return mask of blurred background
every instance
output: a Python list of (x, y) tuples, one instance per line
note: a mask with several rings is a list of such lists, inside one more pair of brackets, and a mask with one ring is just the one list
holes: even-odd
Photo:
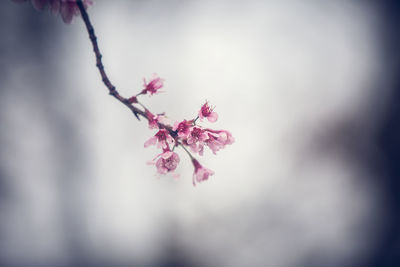
[(112, 82), (124, 97), (134, 95), (142, 89), (143, 78), (155, 73), (166, 79), (164, 93), (150, 97), (144, 96), (143, 101), (154, 113), (166, 112), (171, 121), (193, 118), (205, 100), (216, 106), (220, 120), (213, 127), (231, 131), (237, 142), (214, 155), (207, 152), (199, 161), (216, 173), (208, 181), (192, 187), (193, 167), (184, 152), (180, 150), (181, 163), (177, 170), (181, 177), (176, 181), (172, 176), (158, 177), (155, 168), (145, 163), (159, 153), (154, 147), (145, 149), (142, 144), (153, 134), (144, 121), (138, 122), (129, 110), (108, 95), (95, 66), (95, 58), (83, 23), (78, 16), (71, 25), (64, 24), (60, 18), (34, 9), (29, 2), (21, 5), (3, 0), (0, 12), (0, 266), (106, 266), (193, 267), (224, 266), (319, 267), (342, 266), (349, 267), (400, 266), (400, 167), (400, 117), (399, 40), (398, 30), (400, 5), (394, 1), (186, 1), (180, 0), (104, 1), (98, 0), (88, 11), (96, 31), (106, 70)]

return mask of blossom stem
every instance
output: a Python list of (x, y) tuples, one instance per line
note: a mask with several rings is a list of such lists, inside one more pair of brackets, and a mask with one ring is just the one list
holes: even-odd
[(76, 2), (81, 14), (83, 20), (87, 29), (89, 35), (89, 39), (90, 39), (93, 46), (93, 50), (95, 54), (96, 58), (96, 65), (100, 73), (103, 82), (109, 91), (109, 94), (113, 96), (118, 100), (129, 108), (133, 112), (135, 116), (139, 119), (139, 114), (146, 119), (145, 112), (137, 108), (130, 103), (129, 103), (127, 99), (121, 96), (114, 86), (110, 81), (105, 71), (104, 66), (102, 62), (102, 56), (99, 49), (94, 29), (91, 23), (88, 15), (81, 0), (77, 0)]
[(148, 110), (143, 104), (138, 101), (137, 100), (137, 104), (139, 104), (142, 108), (143, 106), (144, 110)]
[[(100, 51), (94, 29), (90, 21), (89, 16), (84, 7), (82, 0), (77, 0), (76, 3), (80, 11), (81, 15), (87, 29), (89, 36), (90, 41), (91, 41), (96, 58), (96, 65), (100, 73), (102, 80), (104, 84), (107, 88), (109, 92), (109, 94), (113, 96), (132, 111), (138, 120), (139, 119), (139, 115), (148, 120), (145, 111), (138, 108), (131, 103), (130, 103), (128, 99), (121, 96), (114, 85), (110, 81), (105, 71), (104, 66), (102, 62), (102, 55)], [(173, 131), (171, 126), (160, 123), (158, 123), (159, 127), (166, 129), (174, 138), (177, 134)], [(137, 104), (141, 105), (145, 110), (146, 108), (140, 103)], [(137, 96), (141, 94), (140, 92)]]
[(193, 156), (182, 143), (177, 143), (181, 146), (179, 147), (182, 147), (189, 156), (191, 159), (192, 160), (195, 158)]

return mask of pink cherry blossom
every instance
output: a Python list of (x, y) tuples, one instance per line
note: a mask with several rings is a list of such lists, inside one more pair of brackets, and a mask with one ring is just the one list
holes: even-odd
[(231, 133), (229, 131), (223, 130), (219, 130), (205, 129), (204, 131), (206, 132), (208, 137), (205, 141), (204, 144), (208, 146), (214, 154), (221, 149), (225, 148), (226, 145), (228, 145), (232, 144), (235, 140)]
[(229, 145), (233, 144), (235, 140), (231, 133), (229, 131), (225, 130), (219, 130), (205, 129), (205, 131), (210, 132), (218, 136), (218, 141), (222, 143), (225, 147), (225, 145)]
[(214, 155), (216, 152), (225, 147), (225, 144), (218, 139), (219, 135), (213, 134), (209, 132), (206, 134), (208, 135), (208, 139), (205, 142), (206, 145), (210, 148)]
[(186, 140), (186, 142), (189, 146), (193, 152), (197, 153), (197, 152), (201, 155), (203, 155), (204, 142), (207, 138), (208, 137), (205, 131), (202, 129), (198, 127), (194, 127), (190, 129), (192, 130), (191, 131)]
[[(30, 1), (35, 8), (39, 10), (43, 10), (47, 8), (49, 8), (51, 12), (55, 15), (60, 14), (62, 18), (65, 23), (69, 23), (72, 21), (73, 17), (79, 15), (79, 9), (77, 3), (76, 5), (76, 0), (30, 0)], [(83, 4), (85, 8), (85, 10), (88, 6), (93, 4), (92, 0), (82, 0)], [(29, 0), (13, 0), (18, 3), (26, 2)]]
[(189, 121), (185, 120), (175, 123), (173, 127), (165, 122), (165, 118), (164, 113), (155, 115), (148, 110), (143, 104), (138, 101), (138, 97), (144, 94), (153, 95), (160, 92), (165, 80), (154, 74), (148, 83), (144, 78), (144, 88), (137, 94), (128, 98), (122, 97), (110, 81), (106, 73), (101, 59), (102, 57), (97, 42), (93, 27), (85, 11), (89, 6), (93, 4), (92, 0), (12, 0), (18, 3), (29, 2), (38, 10), (48, 9), (55, 15), (60, 14), (65, 23), (70, 23), (74, 17), (80, 15), (80, 10), (91, 41), (96, 58), (96, 64), (101, 75), (102, 79), (110, 94), (123, 104), (128, 106), (135, 116), (139, 119), (139, 115), (145, 117), (148, 121), (148, 125), (150, 129), (158, 129), (157, 133), (144, 143), (144, 148), (154, 144), (163, 151), (153, 159), (150, 164), (155, 165), (159, 174), (173, 173), (176, 169), (180, 161), (179, 155), (171, 150), (170, 146), (174, 144), (173, 151), (175, 147), (181, 146), (187, 153), (194, 166), (193, 181), (193, 185), (208, 180), (210, 176), (214, 175), (213, 171), (204, 167), (195, 159), (190, 150), (203, 156), (204, 147), (209, 147), (214, 154), (227, 145), (232, 144), (235, 140), (230, 132), (223, 130), (217, 130), (207, 129), (195, 123), (199, 118), (201, 122), (206, 119), (212, 123), (217, 121), (218, 115), (207, 101), (202, 105), (197, 117)]
[(153, 76), (149, 83), (146, 83), (146, 79), (144, 78), (144, 88), (141, 93), (143, 94), (147, 94), (148, 92), (151, 96), (152, 95), (159, 92), (158, 90), (163, 87), (163, 82), (165, 81), (156, 75), (158, 74), (153, 74)]
[(163, 129), (161, 129), (152, 137), (144, 143), (144, 147), (147, 147), (151, 145), (155, 145), (157, 142), (157, 148), (161, 148), (165, 149), (169, 148), (170, 143), (171, 145), (174, 144), (174, 140), (167, 130)]
[(180, 161), (179, 155), (176, 153), (168, 150), (163, 153), (160, 156), (156, 163), (157, 170), (159, 174), (165, 174), (169, 172), (173, 172), (177, 167)]
[(225, 145), (229, 145), (233, 144), (235, 140), (231, 133), (229, 131), (223, 130), (218, 130), (220, 131), (216, 131), (219, 135), (218, 140), (224, 144)]
[(209, 122), (215, 122), (218, 118), (218, 114), (212, 110), (215, 108), (211, 108), (208, 104), (208, 101), (206, 101), (206, 102), (201, 108), (198, 114), (199, 118), (202, 120), (205, 118), (207, 118)]
[(189, 135), (191, 131), (192, 121), (187, 121), (185, 120), (181, 122), (175, 122), (173, 128), (174, 131), (177, 131), (178, 137), (183, 138), (181, 139), (186, 139), (188, 135)]
[(162, 123), (166, 123), (166, 120), (164, 114), (159, 114), (155, 115), (151, 113), (151, 112), (146, 109), (145, 112), (145, 114), (148, 120), (149, 124), (149, 128), (152, 129), (159, 129), (159, 124)]
[(196, 182), (200, 182), (208, 180), (209, 176), (215, 175), (213, 171), (202, 166), (197, 160), (193, 158), (192, 161), (193, 164), (195, 169), (193, 176), (193, 184), (195, 187), (196, 183)]

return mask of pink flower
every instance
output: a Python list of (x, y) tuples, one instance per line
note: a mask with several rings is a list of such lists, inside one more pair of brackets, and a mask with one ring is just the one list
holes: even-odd
[[(76, 5), (76, 0), (30, 0), (30, 1), (35, 8), (39, 10), (42, 10), (48, 7), (54, 15), (61, 14), (62, 18), (65, 23), (70, 23), (75, 15), (79, 15), (79, 9), (77, 3)], [(85, 8), (86, 10), (88, 6), (93, 4), (94, 3), (90, 0), (82, 0), (83, 4)], [(27, 0), (14, 0), (14, 1), (20, 3), (29, 1)]]
[(187, 137), (186, 142), (190, 147), (193, 152), (197, 153), (197, 152), (201, 155), (203, 155), (203, 152), (204, 142), (207, 138), (208, 137), (205, 131), (200, 128), (196, 127), (192, 127), (191, 130), (190, 134)]
[(219, 135), (216, 135), (211, 133), (207, 133), (208, 137), (208, 138), (205, 142), (206, 145), (210, 148), (214, 155), (216, 152), (225, 147), (224, 143), (222, 142), (218, 139)]
[(195, 187), (196, 183), (196, 182), (200, 182), (208, 180), (208, 177), (214, 175), (214, 172), (211, 170), (203, 167), (197, 160), (193, 158), (192, 161), (193, 164), (195, 169), (193, 176), (193, 184)]
[(155, 74), (153, 74), (153, 76), (149, 83), (146, 83), (146, 79), (144, 78), (144, 88), (141, 93), (144, 94), (148, 93), (151, 95), (152, 95), (158, 92), (158, 89), (162, 88), (163, 86), (164, 79), (162, 79)]
[(215, 108), (211, 108), (208, 104), (208, 101), (206, 101), (206, 102), (201, 108), (198, 114), (199, 118), (202, 120), (204, 119), (202, 118), (207, 118), (209, 122), (215, 122), (218, 118), (218, 114), (212, 110)]
[(218, 140), (224, 144), (225, 145), (229, 145), (233, 144), (235, 140), (231, 133), (228, 131), (224, 130), (220, 130), (215, 132), (218, 133)]
[(225, 130), (219, 130), (205, 129), (204, 132), (206, 132), (208, 137), (204, 142), (205, 146), (206, 144), (212, 151), (214, 155), (215, 153), (221, 149), (225, 148), (226, 145), (230, 145), (231, 144), (235, 141), (231, 133)]
[(158, 156), (160, 156), (156, 163), (157, 170), (159, 174), (165, 174), (169, 172), (173, 172), (177, 167), (180, 161), (179, 155), (177, 153), (167, 150), (165, 152)]
[(187, 138), (187, 137), (190, 133), (191, 128), (192, 124), (192, 121), (187, 121), (185, 120), (181, 122), (175, 122), (173, 127), (173, 131), (177, 131), (178, 137), (182, 138), (183, 139)]
[(159, 114), (155, 115), (150, 112), (146, 108), (145, 113), (149, 123), (149, 128), (152, 129), (159, 129), (159, 123), (165, 123), (165, 119), (164, 114)]
[(229, 145), (234, 143), (235, 139), (234, 138), (230, 132), (225, 130), (218, 130), (206, 129), (204, 130), (218, 136), (217, 138), (219, 142), (225, 146), (225, 145)]
[(169, 144), (174, 144), (174, 140), (166, 129), (161, 129), (152, 137), (147, 141), (144, 143), (144, 147), (147, 147), (151, 145), (155, 145), (157, 142), (157, 148), (161, 148), (165, 149), (169, 148)]

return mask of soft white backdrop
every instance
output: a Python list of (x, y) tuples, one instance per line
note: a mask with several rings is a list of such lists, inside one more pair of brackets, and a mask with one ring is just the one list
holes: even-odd
[[(379, 19), (368, 4), (352, 1), (304, 1), (300, 2), (266, 1), (97, 1), (88, 10), (96, 31), (106, 70), (112, 82), (125, 97), (135, 94), (142, 88), (142, 79), (155, 72), (166, 79), (164, 93), (151, 97), (143, 96), (143, 102), (154, 112), (166, 112), (171, 121), (193, 118), (206, 98), (215, 106), (220, 118), (214, 127), (230, 130), (237, 141), (215, 156), (207, 152), (200, 162), (217, 173), (210, 180), (195, 187), (191, 183), (193, 168), (185, 153), (181, 150), (180, 180), (168, 176), (158, 179), (154, 167), (145, 164), (159, 152), (152, 148), (144, 149), (143, 144), (152, 134), (145, 122), (140, 122), (122, 105), (108, 95), (95, 66), (95, 60), (83, 23), (77, 18), (72, 25), (63, 25), (61, 19), (33, 10), (29, 5), (21, 6), (10, 3), (9, 27), (22, 28), (15, 16), (20, 12), (36, 12), (56, 28), (41, 39), (42, 43), (55, 42), (44, 53), (45, 68), (22, 59), (4, 82), (10, 89), (2, 101), (3, 141), (8, 144), (1, 154), (6, 179), (13, 197), (2, 205), (0, 229), (5, 241), (1, 243), (1, 257), (6, 263), (68, 263), (76, 254), (75, 247), (91, 262), (110, 262), (114, 264), (161, 265), (167, 261), (204, 266), (348, 266), (366, 259), (380, 231), (383, 199), (375, 170), (360, 163), (347, 142), (360, 141), (366, 155), (374, 155), (373, 146), (368, 144), (379, 117), (380, 107), (370, 107), (375, 82), (380, 79), (381, 62), (376, 31)], [(49, 86), (44, 107), (35, 94), (35, 87)], [(29, 52), (30, 44), (18, 44)], [(58, 75), (49, 78), (49, 69)], [(50, 113), (58, 116), (47, 121)]]

